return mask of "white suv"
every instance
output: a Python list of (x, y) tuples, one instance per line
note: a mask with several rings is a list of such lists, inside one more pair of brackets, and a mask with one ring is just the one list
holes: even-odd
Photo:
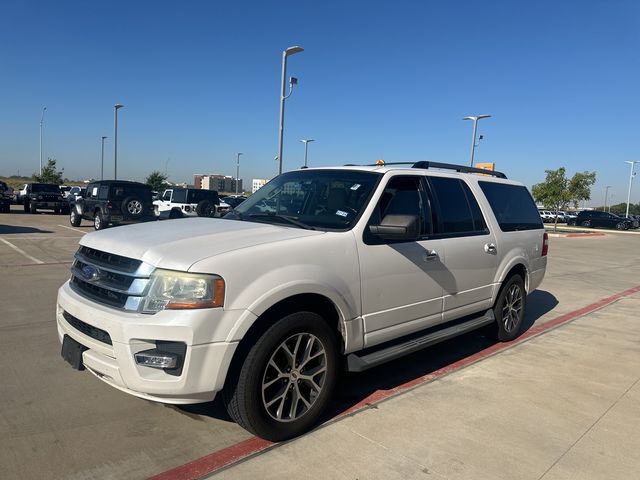
[(161, 197), (153, 202), (155, 215), (160, 216), (164, 211), (171, 218), (193, 217), (200, 216), (213, 216), (220, 217), (227, 213), (230, 209), (229, 205), (220, 201), (216, 191), (202, 189), (172, 188), (164, 191)]
[(482, 326), (503, 342), (515, 338), (522, 329), (527, 295), (541, 283), (546, 270), (547, 237), (530, 192), (521, 184), (507, 179), (502, 173), (421, 161), (409, 169), (391, 165), (303, 169), (279, 175), (223, 219), (199, 218), (181, 220), (178, 229), (172, 221), (140, 224), (85, 235), (74, 260), (71, 279), (59, 289), (56, 316), (63, 357), (77, 369), (85, 368), (102, 380), (123, 391), (150, 400), (179, 404), (211, 401), (220, 392), (232, 418), (254, 434), (272, 440), (290, 439), (314, 426), (331, 396), (340, 370), (360, 371)]

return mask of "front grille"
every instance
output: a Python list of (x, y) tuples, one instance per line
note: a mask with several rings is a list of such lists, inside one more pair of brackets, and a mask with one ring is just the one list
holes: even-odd
[[(123, 290), (127, 290), (131, 285), (135, 277), (128, 275), (121, 274), (110, 271), (105, 270), (101, 270), (100, 273), (101, 281), (110, 286), (116, 289)], [(75, 268), (80, 271), (89, 264), (77, 258), (74, 263)]]
[(96, 265), (114, 269), (129, 273), (135, 272), (141, 264), (141, 261), (122, 256), (117, 255), (83, 246), (79, 249), (78, 253)]
[(136, 311), (143, 295), (149, 283), (149, 278), (154, 268), (148, 264), (138, 260), (94, 249), (86, 246), (81, 246), (76, 254), (71, 270), (72, 275), (69, 286), (78, 294), (96, 302), (115, 308)]
[(118, 308), (124, 308), (128, 297), (127, 294), (113, 291), (103, 287), (92, 284), (81, 279), (76, 276), (72, 276), (70, 283), (71, 287), (78, 293), (93, 300)]
[(88, 324), (82, 321), (65, 311), (64, 310), (63, 315), (64, 319), (75, 329), (84, 334), (92, 338), (108, 345), (112, 345), (112, 341), (110, 336), (107, 332), (103, 330)]

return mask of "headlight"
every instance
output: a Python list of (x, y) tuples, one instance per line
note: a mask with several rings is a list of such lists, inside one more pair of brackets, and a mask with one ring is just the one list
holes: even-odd
[(154, 313), (164, 309), (193, 309), (222, 307), (224, 303), (225, 285), (224, 280), (217, 275), (195, 274), (158, 269), (151, 275), (149, 289), (147, 294), (142, 300), (141, 311), (145, 313)]

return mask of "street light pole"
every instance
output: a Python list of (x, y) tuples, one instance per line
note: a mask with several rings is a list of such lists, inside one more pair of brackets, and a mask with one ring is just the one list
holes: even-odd
[(285, 94), (286, 90), (286, 73), (287, 57), (289, 56), (303, 51), (304, 49), (299, 46), (292, 46), (282, 52), (281, 81), (280, 108), (279, 131), (278, 152), (279, 170), (279, 174), (282, 174), (283, 160), (283, 139), (285, 104), (285, 100), (291, 95), (294, 83), (293, 78), (291, 79), (290, 86), (290, 91), (288, 95)]
[(611, 186), (606, 186), (605, 195), (604, 211), (606, 212), (608, 199), (608, 191)]
[(474, 157), (474, 152), (476, 144), (476, 140), (477, 124), (478, 120), (485, 118), (490, 118), (492, 115), (486, 115), (468, 116), (463, 118), (463, 120), (472, 120), (473, 122), (472, 137), (470, 157), (470, 166), (473, 167)]
[(237, 153), (237, 169), (236, 174), (235, 191), (236, 196), (238, 193), (239, 173), (240, 157), (243, 153)]
[(300, 141), (305, 144), (304, 163), (304, 167), (307, 168), (308, 145), (309, 141), (310, 142), (316, 141), (313, 139), (301, 139)]
[(109, 137), (105, 136), (102, 136), (101, 139), (101, 180), (105, 179), (104, 178), (104, 141)]
[(40, 128), (39, 157), (40, 175), (42, 175), (42, 167), (43, 169), (42, 162), (42, 133), (43, 127), (44, 113), (48, 107), (44, 106), (42, 110), (42, 114), (40, 124)]
[(627, 217), (628, 219), (629, 213), (630, 197), (632, 185), (632, 181), (634, 176), (634, 167), (636, 163), (640, 163), (640, 161), (625, 161), (625, 163), (629, 163), (630, 165), (630, 172), (629, 181), (628, 192), (626, 209), (626, 213), (625, 217)]
[(117, 149), (118, 145), (117, 141), (118, 137), (118, 110), (125, 105), (119, 104), (115, 104), (114, 107), (114, 180), (117, 180)]

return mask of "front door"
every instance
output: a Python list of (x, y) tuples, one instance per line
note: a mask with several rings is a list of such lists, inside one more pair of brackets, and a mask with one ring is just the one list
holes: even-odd
[(441, 322), (443, 301), (443, 285), (450, 283), (451, 278), (444, 264), (444, 241), (429, 239), (433, 230), (430, 201), (424, 180), (418, 175), (398, 175), (390, 178), (368, 224), (379, 224), (386, 214), (407, 215), (418, 215), (420, 219), (421, 237), (418, 241), (398, 242), (381, 240), (371, 235), (367, 226), (364, 235), (363, 243), (359, 243), (358, 251), (361, 273), (362, 295), (362, 312), (365, 335), (365, 346), (375, 345), (399, 336), (411, 333)]

